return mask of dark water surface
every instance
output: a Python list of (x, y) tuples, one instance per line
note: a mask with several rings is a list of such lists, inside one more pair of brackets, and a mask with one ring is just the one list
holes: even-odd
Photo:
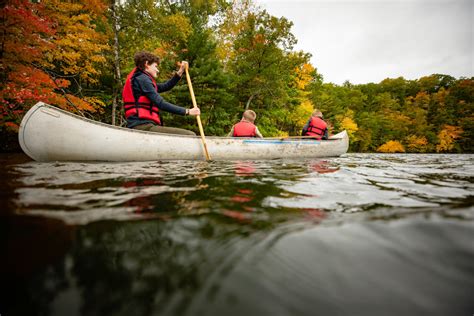
[(2, 155), (0, 233), (1, 249), (0, 272), (1, 280), (0, 312), (2, 316), (21, 315), (347, 315), (472, 315), (474, 311), (474, 155), (399, 155), (349, 154), (339, 158), (322, 160), (286, 160), (226, 162), (71, 163), (36, 163), (21, 155)]

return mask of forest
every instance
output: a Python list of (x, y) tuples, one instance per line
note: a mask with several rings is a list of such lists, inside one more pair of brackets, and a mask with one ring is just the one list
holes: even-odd
[[(346, 129), (350, 135), (350, 152), (465, 153), (473, 153), (474, 113), (474, 78), (456, 78), (443, 74), (428, 74), (415, 80), (389, 77), (378, 83), (352, 84), (347, 81), (341, 85), (324, 81), (324, 76), (311, 61), (311, 53), (295, 50), (297, 39), (292, 33), (293, 22), (283, 17), (275, 17), (248, 0), (233, 1), (221, 0), (170, 1), (166, 0), (95, 0), (73, 1), (49, 0), (6, 0), (1, 6), (0, 96), (2, 151), (8, 150), (7, 140), (15, 139), (23, 115), (36, 103), (41, 101), (98, 121), (125, 126), (121, 92), (126, 76), (133, 68), (133, 54), (144, 49), (161, 57), (159, 82), (167, 81), (178, 68), (178, 61), (189, 61), (189, 70), (206, 135), (224, 136), (239, 119), (246, 108), (257, 112), (256, 124), (265, 137), (298, 135), (314, 109), (321, 109), (333, 133)], [(169, 102), (185, 107), (193, 107), (185, 78), (177, 86), (162, 95)], [(163, 113), (165, 125), (197, 131), (196, 119)]]

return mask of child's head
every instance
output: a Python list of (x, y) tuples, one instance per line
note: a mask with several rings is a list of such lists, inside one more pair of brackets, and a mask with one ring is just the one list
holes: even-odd
[(134, 59), (136, 67), (142, 70), (146, 70), (145, 69), (146, 64), (151, 65), (155, 62), (158, 66), (160, 63), (160, 58), (157, 56), (149, 52), (145, 51), (140, 51), (135, 54)]
[(242, 119), (244, 119), (252, 123), (255, 121), (256, 117), (256, 113), (252, 110), (246, 110), (243, 114)]
[(313, 111), (312, 116), (313, 117), (320, 117), (322, 120), (323, 116), (322, 112), (316, 109), (316, 110)]

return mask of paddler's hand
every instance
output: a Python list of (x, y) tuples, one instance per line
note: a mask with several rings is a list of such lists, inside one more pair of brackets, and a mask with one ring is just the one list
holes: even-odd
[(181, 61), (181, 63), (179, 63), (180, 68), (177, 73), (179, 76), (183, 76), (182, 75), (185, 71), (188, 66), (188, 62), (186, 61)]
[(195, 116), (200, 115), (200, 109), (196, 107), (194, 107), (190, 109), (187, 109), (186, 114), (188, 115)]

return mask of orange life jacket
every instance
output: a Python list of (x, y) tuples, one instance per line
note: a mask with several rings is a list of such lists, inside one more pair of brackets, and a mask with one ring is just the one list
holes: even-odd
[(236, 137), (256, 137), (256, 126), (252, 123), (245, 121), (240, 121), (240, 122), (234, 125), (234, 129), (233, 136)]
[[(132, 83), (132, 78), (138, 68), (134, 68), (127, 76), (122, 95), (124, 104), (125, 113), (125, 117), (136, 116), (141, 119), (148, 120), (152, 121), (159, 125), (162, 125), (161, 122), (158, 108), (153, 106), (151, 102), (146, 96), (142, 95), (136, 100), (133, 94)], [(156, 90), (157, 88), (157, 84), (153, 77), (146, 72), (143, 73), (150, 77)]]
[(305, 136), (314, 136), (318, 139), (322, 139), (324, 135), (327, 128), (327, 124), (324, 120), (319, 117), (312, 117), (307, 130), (305, 134)]

